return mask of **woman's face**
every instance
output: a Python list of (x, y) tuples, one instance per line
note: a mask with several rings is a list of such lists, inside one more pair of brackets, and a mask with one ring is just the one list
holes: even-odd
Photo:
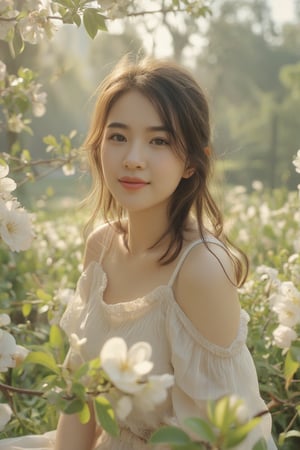
[(109, 191), (119, 204), (129, 212), (137, 212), (151, 209), (154, 213), (157, 208), (167, 208), (169, 200), (182, 178), (190, 177), (190, 171), (185, 169), (186, 163), (177, 153), (172, 142), (170, 134), (164, 125), (157, 111), (148, 98), (136, 90), (132, 90), (122, 95), (115, 103), (110, 111), (105, 125), (103, 138), (101, 146), (101, 159), (105, 182)]

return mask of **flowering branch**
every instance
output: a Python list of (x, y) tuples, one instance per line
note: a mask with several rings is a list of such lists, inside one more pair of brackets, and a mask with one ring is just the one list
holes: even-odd
[[(53, 34), (56, 26), (51, 22), (60, 21), (65, 24), (76, 24), (78, 28), (82, 22), (88, 34), (92, 39), (96, 36), (99, 30), (107, 31), (106, 22), (111, 20), (150, 15), (177, 13), (187, 13), (197, 17), (204, 16), (211, 12), (209, 6), (203, 4), (203, 1), (184, 1), (181, 7), (179, 1), (171, 1), (171, 6), (150, 10), (136, 10), (139, 6), (139, 2), (133, 2), (129, 0), (101, 2), (101, 6), (87, 2), (81, 2), (70, 0), (59, 0), (55, 1), (49, 1), (48, 5), (38, 4), (35, 10), (30, 9), (30, 4), (27, 6), (25, 1), (21, 12), (14, 9), (13, 3), (8, 3), (5, 9), (0, 12), (0, 20), (8, 25), (7, 33), (4, 33), (4, 38), (14, 45), (17, 53), (23, 50), (24, 46), (24, 41), (35, 44), (46, 35), (50, 38)], [(17, 43), (13, 41), (16, 35), (18, 36)]]

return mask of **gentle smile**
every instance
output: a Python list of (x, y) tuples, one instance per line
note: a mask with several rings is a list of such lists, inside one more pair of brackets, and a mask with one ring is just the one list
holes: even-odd
[(123, 177), (119, 179), (119, 181), (124, 188), (134, 190), (142, 188), (148, 185), (149, 183), (146, 181), (142, 179), (134, 177)]

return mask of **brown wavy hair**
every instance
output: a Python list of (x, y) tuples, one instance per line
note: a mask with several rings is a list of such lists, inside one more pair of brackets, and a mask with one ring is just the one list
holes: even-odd
[(241, 286), (247, 277), (248, 261), (244, 253), (230, 242), (224, 232), (223, 217), (208, 188), (211, 176), (213, 159), (211, 143), (211, 132), (208, 102), (202, 89), (188, 70), (169, 60), (146, 58), (139, 61), (133, 61), (126, 56), (103, 81), (99, 87), (97, 99), (89, 130), (84, 145), (88, 158), (93, 184), (86, 201), (92, 206), (92, 214), (86, 225), (86, 230), (90, 229), (100, 215), (107, 222), (113, 221), (118, 231), (127, 234), (121, 221), (127, 214), (113, 197), (105, 184), (101, 165), (100, 150), (105, 126), (110, 109), (122, 95), (131, 90), (139, 91), (149, 99), (159, 114), (164, 125), (170, 132), (171, 145), (187, 163), (187, 167), (192, 167), (195, 173), (188, 179), (183, 178), (170, 199), (168, 207), (169, 225), (154, 247), (166, 236), (170, 236), (170, 242), (166, 250), (159, 260), (160, 264), (168, 264), (178, 256), (182, 248), (188, 217), (192, 212), (197, 221), (200, 235), (203, 239), (207, 229), (217, 238), (224, 243), (234, 264), (237, 286)]

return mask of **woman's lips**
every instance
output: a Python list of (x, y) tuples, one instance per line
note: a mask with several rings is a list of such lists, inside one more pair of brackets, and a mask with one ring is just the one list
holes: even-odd
[(148, 185), (149, 183), (142, 179), (134, 177), (123, 177), (119, 179), (120, 184), (126, 189), (131, 190), (137, 190), (142, 188)]

